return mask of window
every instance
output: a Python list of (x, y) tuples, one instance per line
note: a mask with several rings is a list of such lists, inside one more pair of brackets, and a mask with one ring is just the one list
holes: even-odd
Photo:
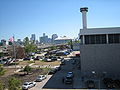
[(85, 38), (85, 44), (90, 44), (89, 39), (89, 35), (86, 35)]
[(85, 38), (85, 44), (105, 44), (106, 42), (106, 35), (105, 34), (103, 35), (86, 35)]
[(96, 44), (100, 44), (100, 35), (96, 35)]
[(119, 34), (115, 34), (114, 37), (114, 43), (119, 43), (119, 37), (120, 35)]
[(90, 38), (90, 44), (95, 44), (95, 35), (91, 35)]
[(101, 44), (106, 44), (106, 35), (100, 35), (101, 39)]
[(120, 34), (110, 34), (108, 35), (109, 43), (120, 43)]
[(113, 35), (111, 33), (109, 36), (108, 34), (109, 43), (113, 43)]

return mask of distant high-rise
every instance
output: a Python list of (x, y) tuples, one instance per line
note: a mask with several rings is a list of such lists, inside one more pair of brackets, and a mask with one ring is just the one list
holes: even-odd
[(31, 41), (35, 41), (36, 40), (35, 35), (36, 34), (32, 34), (31, 37)]
[(54, 40), (59, 37), (58, 36), (57, 34), (53, 34), (52, 37), (52, 43), (54, 43)]
[(43, 33), (43, 37), (40, 37), (40, 42), (41, 44), (45, 44), (48, 43), (48, 37), (49, 36), (45, 35), (45, 33)]
[(17, 39), (17, 42), (15, 42), (19, 45), (22, 45), (24, 43), (20, 40), (22, 39)]
[(5, 46), (6, 45), (6, 41), (7, 40), (3, 39), (1, 41), (2, 46)]
[(45, 37), (45, 33), (43, 33), (43, 37)]

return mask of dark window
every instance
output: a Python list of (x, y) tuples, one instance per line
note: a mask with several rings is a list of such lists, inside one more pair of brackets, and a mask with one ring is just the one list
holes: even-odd
[(113, 43), (114, 42), (113, 39), (114, 39), (112, 34), (110, 34), (109, 36), (108, 34), (109, 43)]
[(101, 44), (105, 44), (106, 42), (106, 35), (101, 35)]
[(119, 43), (119, 34), (115, 34), (114, 37), (114, 43)]
[(95, 37), (96, 36), (92, 35), (90, 37), (90, 44), (95, 44)]
[(86, 35), (85, 38), (85, 44), (89, 44), (89, 35)]
[(100, 35), (96, 35), (96, 44), (100, 44)]

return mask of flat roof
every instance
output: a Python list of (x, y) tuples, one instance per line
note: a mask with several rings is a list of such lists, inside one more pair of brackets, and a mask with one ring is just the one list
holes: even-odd
[(84, 29), (80, 29), (80, 35), (91, 35), (104, 34), (120, 34), (120, 27), (110, 27), (108, 28), (90, 28)]
[(72, 39), (65, 36), (64, 37), (60, 37), (55, 39), (56, 40), (72, 40)]

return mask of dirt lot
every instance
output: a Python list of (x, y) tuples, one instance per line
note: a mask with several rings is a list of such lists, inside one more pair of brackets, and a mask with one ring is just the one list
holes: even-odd
[(49, 62), (39, 61), (35, 61), (35, 64), (33, 65), (48, 65), (55, 66), (60, 65), (60, 62), (59, 61)]
[(34, 62), (34, 61), (21, 61), (20, 60), (19, 65), (30, 65), (28, 64), (33, 63), (35, 64), (33, 65), (48, 65), (55, 66), (60, 64), (60, 62), (59, 61), (49, 62), (39, 61), (41, 60), (37, 61), (36, 60), (35, 63)]
[(32, 69), (32, 73), (29, 73), (29, 75), (25, 75), (24, 72), (22, 72), (14, 73), (14, 70), (16, 69), (13, 69), (9, 70), (11, 69), (6, 69), (6, 72), (4, 76), (0, 76), (0, 83), (1, 81), (4, 85), (5, 83), (5, 87), (8, 87), (8, 82), (9, 78), (14, 77), (18, 78), (21, 82), (21, 86), (24, 82), (29, 81), (34, 81), (38, 75), (43, 74), (47, 74), (48, 73), (48, 69), (46, 68), (42, 69), (36, 68), (37, 69)]

